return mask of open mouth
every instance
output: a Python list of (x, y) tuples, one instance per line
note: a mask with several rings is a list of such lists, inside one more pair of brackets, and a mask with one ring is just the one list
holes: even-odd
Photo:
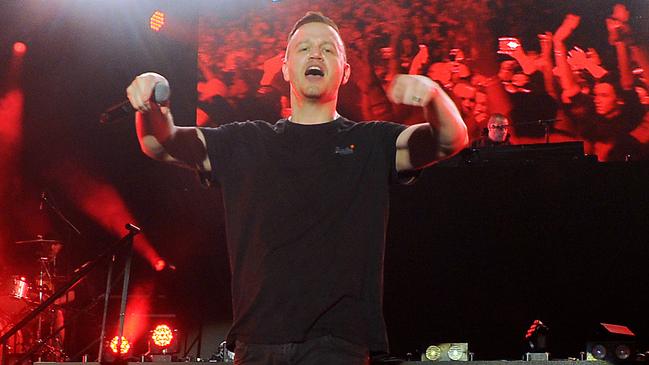
[(320, 67), (316, 66), (312, 66), (308, 68), (305, 73), (305, 76), (313, 76), (324, 77), (324, 73)]

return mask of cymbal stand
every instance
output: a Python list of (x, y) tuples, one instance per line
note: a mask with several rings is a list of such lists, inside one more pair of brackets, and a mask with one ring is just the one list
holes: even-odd
[[(50, 278), (50, 284), (52, 279), (47, 266), (46, 268), (48, 257), (40, 257), (40, 268), (38, 280), (38, 303), (42, 304), (44, 300), (45, 282), (45, 274)], [(42, 342), (43, 328), (43, 317), (44, 313), (40, 313), (37, 318), (37, 323), (36, 338), (38, 342)]]

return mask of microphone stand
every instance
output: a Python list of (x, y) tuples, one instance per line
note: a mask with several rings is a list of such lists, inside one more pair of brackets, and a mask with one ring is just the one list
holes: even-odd
[(550, 143), (550, 130), (554, 122), (558, 121), (560, 119), (554, 118), (550, 118), (552, 119), (547, 119), (515, 123), (514, 126), (537, 125), (542, 125), (544, 128), (545, 143), (548, 144)]
[[(127, 223), (126, 228), (131, 232), (120, 241), (125, 242), (125, 254), (124, 273), (119, 316), (117, 351), (117, 357), (121, 358), (122, 354), (121, 351), (127, 300), (133, 249), (133, 237), (141, 231), (139, 227)], [(111, 279), (116, 253), (113, 253), (109, 266), (109, 270), (107, 278), (107, 283), (104, 301), (104, 307), (101, 330), (99, 341), (98, 357), (97, 362), (103, 362), (104, 342), (106, 335), (106, 324), (109, 298), (111, 289)]]
[(82, 236), (81, 232), (76, 227), (70, 220), (66, 218), (64, 214), (58, 209), (54, 203), (50, 201), (50, 200), (45, 193), (44, 191), (41, 197), (41, 201), (44, 202), (46, 207), (48, 208), (53, 212), (72, 230), (79, 236)]

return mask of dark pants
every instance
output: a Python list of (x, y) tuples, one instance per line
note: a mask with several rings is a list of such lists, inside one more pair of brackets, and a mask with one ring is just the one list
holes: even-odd
[(236, 341), (234, 365), (365, 365), (369, 364), (368, 348), (352, 343), (330, 335), (313, 339), (300, 343), (293, 343), (273, 345), (263, 344), (247, 344)]

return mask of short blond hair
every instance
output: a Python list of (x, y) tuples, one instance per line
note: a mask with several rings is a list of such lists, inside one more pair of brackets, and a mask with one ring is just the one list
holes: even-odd
[(340, 35), (339, 29), (335, 22), (331, 19), (320, 12), (316, 11), (308, 11), (304, 16), (295, 23), (290, 33), (289, 32), (288, 40), (290, 41), (291, 38), (300, 27), (306, 24), (311, 23), (323, 23), (330, 26)]

